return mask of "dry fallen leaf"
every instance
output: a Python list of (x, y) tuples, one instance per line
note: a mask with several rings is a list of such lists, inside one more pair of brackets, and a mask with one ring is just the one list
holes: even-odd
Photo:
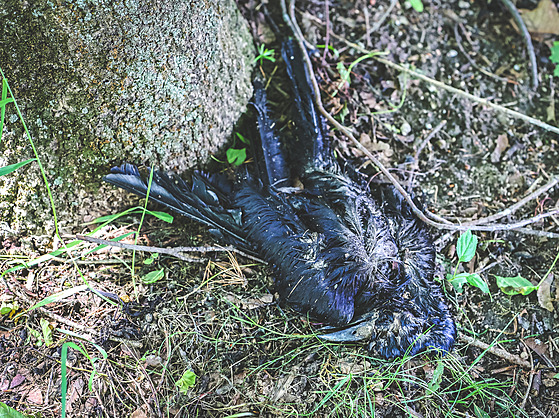
[(554, 311), (551, 294), (551, 285), (553, 282), (554, 277), (551, 272), (540, 285), (537, 291), (537, 294), (539, 305), (550, 312)]
[(496, 145), (491, 155), (491, 161), (492, 163), (496, 163), (500, 161), (502, 153), (509, 147), (509, 143), (508, 138), (506, 134), (502, 134), (497, 137), (496, 141)]
[(148, 416), (145, 411), (144, 409), (140, 408), (136, 409), (131, 415), (131, 418), (148, 418)]
[(536, 9), (530, 10), (523, 9), (519, 10), (529, 32), (543, 34), (552, 34), (559, 35), (559, 12), (552, 0), (540, 0)]
[(43, 405), (43, 399), (42, 392), (40, 388), (35, 388), (31, 390), (27, 396), (27, 400), (32, 403), (39, 405)]
[(9, 388), (12, 389), (22, 384), (26, 379), (24, 375), (19, 373), (11, 380)]

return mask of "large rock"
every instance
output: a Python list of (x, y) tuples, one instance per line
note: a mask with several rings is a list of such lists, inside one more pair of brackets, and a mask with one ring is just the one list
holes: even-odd
[[(76, 1), (44, 0), (5, 0), (0, 3), (0, 64), (22, 110), (51, 185), (61, 225), (67, 227), (75, 226), (108, 198), (99, 196), (99, 180), (111, 165), (125, 160), (156, 165), (164, 169), (183, 172), (203, 162), (224, 143), (251, 96), (250, 75), (254, 53), (251, 36), (233, 0), (207, 1), (89, 0)], [(31, 164), (0, 179), (0, 231), (52, 231), (52, 216), (45, 187), (37, 164)], [(31, 146), (24, 136), (13, 106), (9, 103), (1, 145), (0, 167), (33, 157)], [(103, 188), (101, 193), (114, 193), (110, 188)]]

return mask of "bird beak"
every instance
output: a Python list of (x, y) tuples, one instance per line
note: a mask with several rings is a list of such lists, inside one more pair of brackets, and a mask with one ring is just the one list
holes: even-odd
[(347, 328), (339, 330), (334, 332), (318, 335), (319, 338), (326, 341), (335, 342), (356, 342), (366, 340), (372, 338), (375, 320), (376, 319), (371, 316)]

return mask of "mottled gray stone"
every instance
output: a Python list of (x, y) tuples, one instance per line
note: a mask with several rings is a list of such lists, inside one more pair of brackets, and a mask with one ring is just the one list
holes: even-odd
[[(78, 225), (80, 221), (102, 212), (103, 204), (109, 201), (102, 193), (115, 194), (110, 188), (99, 189), (99, 180), (111, 165), (125, 160), (156, 165), (164, 169), (183, 172), (206, 161), (224, 143), (251, 96), (250, 76), (254, 54), (251, 35), (233, 0), (210, 1), (88, 0), (70, 1), (50, 0), (5, 0), (0, 3), (0, 64), (22, 110), (51, 185), (61, 225), (69, 227)], [(44, 185), (37, 164), (31, 164), (0, 179), (0, 231), (52, 231), (53, 218)], [(23, 132), (12, 105), (8, 107), (1, 145), (0, 167), (34, 156), (31, 147)]]

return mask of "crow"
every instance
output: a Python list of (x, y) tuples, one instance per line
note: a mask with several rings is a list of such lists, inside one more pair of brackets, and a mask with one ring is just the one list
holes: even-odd
[[(326, 124), (315, 108), (304, 56), (308, 52), (300, 49), (293, 40), (287, 39), (281, 48), (292, 89), (294, 133), (278, 135), (268, 107), (266, 92), (262, 82), (255, 79), (254, 105), (259, 132), (252, 140), (260, 145), (254, 152), (255, 168), (238, 168), (234, 182), (222, 175), (194, 172), (191, 186), (181, 178), (158, 171), (141, 174), (137, 166), (126, 163), (111, 170), (104, 181), (145, 197), (151, 175), (149, 199), (164, 205), (178, 213), (208, 226), (220, 241), (263, 258), (271, 266), (276, 290), (284, 304), (327, 325), (319, 338), (335, 342), (365, 341), (371, 353), (384, 358), (394, 358), (427, 350), (447, 353), (454, 344), (456, 329), (448, 306), (439, 287), (433, 280), (435, 251), (426, 227), (413, 213), (401, 195), (393, 187), (378, 187), (373, 191), (359, 172), (349, 165), (339, 164), (330, 148)], [(297, 179), (300, 187), (292, 187), (293, 179)]]

